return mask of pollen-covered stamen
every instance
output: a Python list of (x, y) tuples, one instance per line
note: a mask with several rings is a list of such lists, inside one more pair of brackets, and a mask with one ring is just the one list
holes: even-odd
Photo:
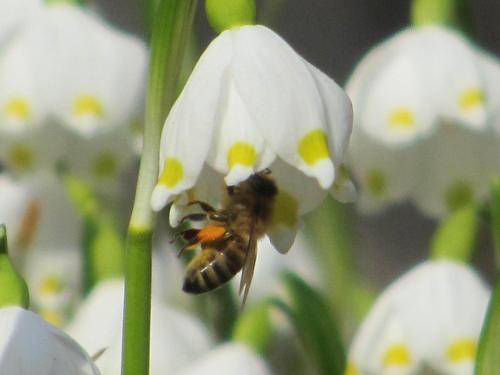
[(450, 362), (454, 364), (458, 364), (464, 362), (473, 362), (475, 358), (477, 349), (477, 341), (473, 339), (469, 338), (461, 338), (452, 342), (448, 347), (446, 351), (446, 356)]
[(184, 170), (182, 164), (179, 160), (175, 158), (170, 157), (165, 159), (163, 171), (159, 179), (158, 184), (171, 188), (175, 187), (183, 178), (184, 174)]
[(395, 129), (411, 129), (415, 128), (416, 123), (414, 113), (409, 108), (405, 107), (398, 107), (389, 113), (388, 124), (390, 128)]
[(466, 111), (472, 110), (484, 106), (485, 102), (485, 95), (484, 91), (476, 87), (472, 87), (462, 92), (459, 97), (459, 106), (461, 110)]
[(410, 366), (412, 362), (411, 354), (409, 348), (405, 344), (401, 343), (397, 343), (390, 346), (385, 352), (382, 359), (382, 363), (385, 368), (392, 367), (406, 368)]
[(13, 119), (20, 121), (27, 121), (31, 116), (31, 108), (29, 102), (25, 98), (19, 97), (13, 97), (6, 101), (4, 107), (4, 111), (7, 117)]
[(98, 118), (102, 118), (104, 115), (104, 108), (101, 102), (96, 96), (88, 94), (81, 94), (75, 98), (73, 105), (73, 114), (77, 117), (84, 117), (88, 116)]

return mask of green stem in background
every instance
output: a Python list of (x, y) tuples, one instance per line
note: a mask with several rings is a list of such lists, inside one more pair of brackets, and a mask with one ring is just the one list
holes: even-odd
[(436, 24), (451, 27), (463, 32), (467, 35), (471, 35), (473, 31), (472, 7), (470, 0), (412, 0), (411, 19), (414, 26), (422, 26), (432, 24)]
[(151, 39), (150, 71), (147, 90), (143, 153), (141, 159), (135, 199), (129, 226), (126, 247), (126, 272), (122, 364), (122, 375), (147, 375), (149, 371), (151, 288), (152, 238), (156, 217), (150, 206), (150, 198), (158, 177), (160, 137), (164, 119), (176, 96), (180, 69), (186, 44), (191, 28), (197, 0), (159, 0), (154, 17)]
[(322, 268), (323, 279), (327, 284), (330, 304), (336, 315), (340, 320), (344, 335), (348, 332), (351, 324), (356, 323), (353, 318), (361, 319), (369, 308), (375, 296), (363, 283), (356, 271), (352, 253), (352, 245), (350, 219), (341, 204), (328, 197), (321, 206), (306, 217), (305, 231), (318, 255), (320, 264)]
[(480, 225), (480, 221), (479, 210), (475, 204), (471, 204), (459, 209), (441, 223), (433, 237), (431, 245), (431, 258), (435, 260), (442, 259), (453, 260), (466, 263), (469, 262), (474, 250), (477, 237)]
[(115, 222), (110, 214), (104, 209), (91, 189), (84, 181), (77, 178), (63, 168), (61, 168), (60, 173), (63, 182), (71, 201), (83, 219), (83, 249), (84, 267), (83, 271), (84, 279), (83, 283), (85, 292), (89, 292), (95, 284), (101, 281), (118, 277), (122, 277), (124, 273), (124, 246), (123, 239), (118, 230)]
[(496, 375), (500, 366), (500, 265), (499, 267), (500, 253), (500, 179), (496, 178), (491, 185), (491, 202), (492, 232), (496, 251), (497, 271), (496, 282), (489, 305), (485, 320), (483, 325), (478, 349), (474, 374), (477, 375)]
[(500, 271), (500, 178), (495, 178), (491, 184), (491, 194), (490, 207), (492, 227), (492, 233), (495, 246), (495, 251), (497, 270)]
[(29, 308), (29, 291), (26, 283), (14, 267), (8, 255), (7, 234), (6, 227), (4, 224), (0, 224), (0, 307), (13, 306), (20, 306), (25, 308)]
[(49, 5), (56, 4), (60, 4), (79, 5), (85, 4), (85, 0), (45, 0), (45, 2)]

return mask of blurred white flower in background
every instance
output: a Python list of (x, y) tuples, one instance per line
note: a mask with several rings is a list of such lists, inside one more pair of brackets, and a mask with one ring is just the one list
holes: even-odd
[(500, 64), (496, 59), (488, 55), (456, 32), (437, 26), (422, 27), (406, 29), (373, 49), (357, 66), (348, 83), (347, 90), (353, 101), (355, 126), (350, 149), (350, 161), (362, 191), (360, 205), (362, 211), (376, 211), (388, 204), (411, 199), (422, 210), (430, 216), (438, 217), (449, 213), (463, 204), (484, 198), (489, 177), (499, 170), (495, 148), (499, 138), (494, 130), (499, 114), (500, 90)]
[(18, 307), (5, 307), (0, 309), (0, 356), (0, 374), (28, 374), (49, 375), (96, 375), (100, 374), (87, 354), (76, 342), (62, 331), (46, 322), (34, 313)]
[[(19, 24), (16, 31), (0, 49), (0, 162), (10, 171), (19, 175), (44, 170), (53, 171), (56, 164), (61, 161), (74, 172), (95, 186), (112, 193), (122, 171), (136, 155), (133, 146), (136, 141), (130, 133), (130, 126), (140, 117), (144, 96), (145, 76), (147, 68), (147, 51), (143, 41), (113, 28), (85, 7), (59, 2), (40, 5), (36, 15)], [(17, 7), (22, 7), (24, 2), (18, 2)]]
[(182, 370), (179, 374), (184, 375), (205, 375), (209, 374), (228, 375), (238, 374), (241, 375), (270, 375), (271, 372), (262, 358), (260, 357), (249, 348), (242, 344), (232, 343), (228, 343), (220, 346), (212, 350), (203, 356), (199, 357), (193, 364), (186, 369)]
[[(224, 189), (224, 184), (235, 185), (249, 177), (253, 173), (268, 167), (272, 170), (280, 192), (277, 205), (286, 206), (288, 215), (275, 215), (275, 228), (281, 232), (290, 231), (292, 240), (278, 246), (282, 251), (290, 247), (297, 227), (298, 216), (306, 209), (311, 209), (321, 201), (329, 190), (335, 195), (350, 198), (353, 188), (341, 167), (351, 130), (352, 112), (350, 101), (340, 87), (331, 79), (303, 59), (279, 36), (263, 25), (237, 27), (223, 32), (212, 42), (200, 58), (181, 94), (169, 114), (162, 136), (160, 160), (160, 177), (151, 200), (154, 209), (159, 210), (178, 195), (194, 187), (204, 191), (205, 178), (203, 174), (217, 173), (224, 177), (213, 189)], [(351, 194), (343, 194), (347, 189)]]
[(41, 0), (2, 0), (0, 4), (2, 10), (0, 13), (0, 48), (15, 34), (19, 27), (22, 27), (24, 21), (28, 21), (32, 16), (36, 16), (42, 7), (43, 1)]
[(463, 264), (449, 261), (428, 261), (416, 267), (395, 281), (383, 293), (372, 308), (352, 342), (349, 357), (348, 375), (421, 374), (426, 365), (441, 374), (458, 375), (472, 375), (479, 335), (487, 307), (490, 294), (488, 288), (471, 268)]
[[(105, 349), (104, 353), (96, 360), (96, 364), (100, 368), (103, 375), (119, 375), (121, 371), (121, 357), (123, 302), (124, 285), (122, 280), (110, 280), (98, 284), (89, 295), (80, 307), (74, 319), (66, 329), (88, 352), (93, 354)], [(208, 333), (200, 322), (186, 313), (174, 310), (156, 298), (153, 293), (152, 303), (151, 338), (151, 374), (177, 373), (209, 350), (211, 343)]]

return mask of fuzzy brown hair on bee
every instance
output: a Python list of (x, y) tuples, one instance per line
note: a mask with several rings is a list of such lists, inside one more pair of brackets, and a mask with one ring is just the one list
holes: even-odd
[(196, 294), (204, 293), (217, 288), (229, 281), (241, 270), (240, 294), (243, 293), (243, 305), (246, 299), (253, 275), (256, 258), (257, 240), (264, 236), (271, 222), (275, 200), (278, 190), (269, 170), (265, 170), (252, 175), (238, 185), (226, 187), (226, 196), (221, 209), (216, 209), (203, 201), (193, 201), (189, 204), (197, 204), (205, 212), (187, 215), (181, 221), (205, 220), (208, 224), (201, 229), (188, 229), (178, 234), (187, 242), (182, 250), (200, 247), (201, 251), (187, 265), (183, 288), (186, 292)]

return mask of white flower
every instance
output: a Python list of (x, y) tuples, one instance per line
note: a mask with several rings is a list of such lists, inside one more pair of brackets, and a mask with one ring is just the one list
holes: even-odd
[(146, 61), (146, 53), (144, 45), (137, 39), (116, 31), (83, 8), (71, 5), (57, 3), (51, 5), (47, 5), (29, 22), (23, 28), (0, 56), (0, 129), (12, 132), (18, 132), (55, 121), (67, 126), (80, 134), (90, 136), (99, 131), (108, 130), (119, 125), (127, 125), (136, 114), (141, 102)]
[(42, 0), (2, 0), (1, 4), (0, 21), (0, 48), (5, 43), (14, 35), (17, 30), (24, 22), (28, 21), (30, 17), (35, 16), (42, 6)]
[(489, 297), (489, 290), (473, 270), (465, 265), (448, 261), (428, 261), (418, 266), (397, 280), (381, 295), (368, 315), (354, 339), (350, 350), (348, 371), (348, 375), (421, 374), (426, 365), (441, 374), (458, 375), (472, 375), (477, 344)]
[[(286, 194), (288, 201), (296, 210), (289, 219), (292, 223), (300, 213), (315, 206), (322, 200), (327, 189), (338, 195), (350, 186), (340, 168), (350, 135), (352, 113), (350, 101), (337, 84), (302, 58), (276, 34), (264, 26), (256, 25), (236, 28), (225, 31), (214, 40), (200, 58), (184, 89), (168, 116), (162, 136), (160, 158), (160, 176), (151, 200), (154, 209), (159, 210), (181, 193), (193, 187), (205, 190), (203, 173), (218, 173), (225, 178), (214, 189), (223, 189), (224, 183), (235, 186), (253, 173), (269, 167), (277, 181), (278, 189)], [(217, 172), (206, 172), (211, 168)]]
[(347, 90), (353, 100), (355, 129), (350, 145), (350, 159), (353, 170), (362, 187), (360, 206), (363, 211), (373, 211), (392, 203), (413, 199), (419, 208), (431, 216), (440, 216), (456, 209), (457, 205), (449, 203), (456, 190), (463, 190), (468, 202), (482, 198), (490, 176), (499, 170), (495, 148), (498, 137), (493, 132), (494, 122), (500, 107), (500, 64), (457, 33), (437, 25), (404, 30), (375, 48), (364, 58), (355, 70), (348, 84)]
[(196, 359), (195, 363), (179, 373), (182, 375), (205, 375), (209, 374), (228, 375), (232, 375), (236, 374), (243, 375), (270, 375), (271, 373), (263, 359), (243, 344), (229, 343), (220, 346), (201, 357)]
[(100, 375), (98, 371), (85, 351), (72, 339), (60, 330), (46, 322), (36, 314), (18, 307), (5, 307), (0, 310), (0, 373), (4, 374), (49, 375)]
[[(73, 322), (67, 327), (67, 331), (80, 342), (87, 351), (93, 354), (105, 349), (104, 353), (97, 359), (96, 363), (103, 375), (119, 375), (121, 366), (122, 321), (123, 311), (123, 280), (109, 280), (97, 285), (81, 306)], [(210, 343), (208, 334), (200, 322), (186, 314), (168, 307), (153, 296), (152, 301), (151, 340), (151, 354), (150, 371), (151, 375), (170, 373), (177, 373), (193, 361), (208, 351)]]

